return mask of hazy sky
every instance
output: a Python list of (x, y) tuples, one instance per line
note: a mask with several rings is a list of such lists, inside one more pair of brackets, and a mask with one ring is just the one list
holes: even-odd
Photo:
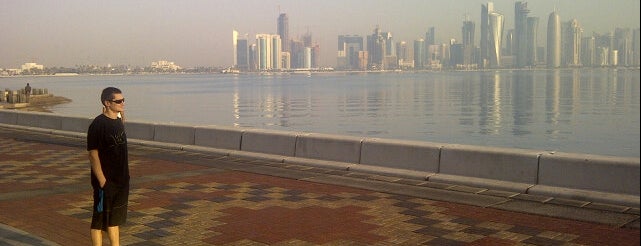
[[(298, 0), (134, 0), (113, 0), (105, 1), (83, 0), (0, 0), (0, 68), (17, 68), (25, 62), (34, 62), (50, 67), (58, 66), (71, 67), (78, 65), (118, 65), (149, 66), (153, 60), (170, 60), (183, 67), (204, 66), (232, 66), (231, 36), (232, 30), (236, 29), (242, 34), (248, 33), (252, 44), (257, 33), (276, 33), (278, 13), (288, 13), (290, 36), (297, 37), (308, 31), (312, 33), (313, 41), (319, 44), (321, 49), (321, 65), (336, 66), (337, 35), (369, 35), (378, 24), (383, 31), (392, 32), (395, 41), (405, 41), (412, 43), (414, 39), (423, 38), (428, 27), (435, 26), (437, 42), (441, 43), (453, 38), (460, 39), (462, 21), (467, 13), (476, 24), (475, 42), (478, 46), (480, 23), (480, 7), (488, 1), (468, 0), (324, 0), (320, 1)], [(563, 22), (576, 17), (584, 29), (584, 35), (613, 31), (615, 27), (638, 28), (640, 23), (639, 0), (528, 0), (530, 15), (539, 17), (539, 46), (545, 46), (545, 32), (548, 16), (556, 6)], [(513, 28), (514, 0), (494, 0), (495, 9), (506, 16), (505, 30)]]

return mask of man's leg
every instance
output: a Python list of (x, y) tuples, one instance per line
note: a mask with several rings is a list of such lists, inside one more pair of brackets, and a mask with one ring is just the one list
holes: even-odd
[(119, 240), (119, 228), (118, 226), (114, 226), (112, 227), (108, 227), (107, 230), (110, 241), (110, 245), (113, 246), (118, 246), (120, 245)]
[(101, 246), (102, 244), (102, 231), (100, 230), (95, 229), (91, 229), (91, 233), (92, 245), (95, 246)]

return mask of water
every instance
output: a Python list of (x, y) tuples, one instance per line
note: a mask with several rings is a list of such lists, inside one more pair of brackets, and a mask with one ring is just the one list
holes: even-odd
[(519, 70), (414, 73), (360, 73), (290, 74), (259, 75), (255, 74), (157, 75), (80, 76), (66, 77), (16, 77), (0, 78), (0, 88), (19, 89), (29, 82), (33, 88), (48, 88), (50, 93), (70, 98), (74, 102), (52, 107), (54, 114), (91, 117), (100, 113), (99, 93), (104, 87), (115, 86), (122, 89), (126, 98), (127, 119), (138, 121), (203, 125), (219, 125), (411, 140), (545, 150), (631, 157), (639, 157), (640, 121), (640, 74), (638, 69), (576, 69), (572, 70)]

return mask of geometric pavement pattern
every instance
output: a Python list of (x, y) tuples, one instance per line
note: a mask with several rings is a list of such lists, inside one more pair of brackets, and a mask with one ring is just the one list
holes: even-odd
[[(222, 169), (175, 160), (169, 160), (150, 155), (156, 151), (130, 145), (130, 167), (132, 179), (127, 223), (121, 228), (121, 244), (126, 245), (629, 245), (639, 245), (639, 230), (491, 209), (339, 186)], [(73, 146), (12, 139), (0, 136), (0, 222), (64, 245), (88, 245), (92, 202), (87, 154), (82, 145)]]

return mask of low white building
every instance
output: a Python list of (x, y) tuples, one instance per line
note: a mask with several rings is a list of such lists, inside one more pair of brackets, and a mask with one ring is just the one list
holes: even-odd
[(166, 60), (162, 60), (160, 61), (152, 62), (151, 67), (151, 68), (155, 69), (166, 70), (177, 70), (181, 69), (181, 67), (177, 65), (174, 64), (174, 62), (164, 61)]
[(45, 66), (34, 63), (23, 63), (25, 64), (21, 65), (21, 71), (28, 71), (32, 69), (36, 69), (43, 70)]

